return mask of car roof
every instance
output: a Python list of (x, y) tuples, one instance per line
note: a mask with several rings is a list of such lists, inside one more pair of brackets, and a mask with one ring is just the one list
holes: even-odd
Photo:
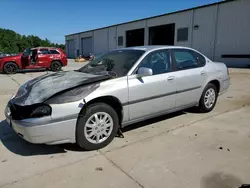
[(34, 47), (36, 48), (31, 48), (31, 50), (38, 49), (46, 48), (51, 49), (55, 49), (55, 50), (59, 48), (53, 47)]
[(159, 49), (169, 49), (173, 48), (188, 49), (192, 49), (190, 48), (181, 46), (177, 46), (163, 45), (152, 45), (148, 46), (138, 46), (130, 47), (115, 49), (118, 50), (138, 50), (149, 51)]

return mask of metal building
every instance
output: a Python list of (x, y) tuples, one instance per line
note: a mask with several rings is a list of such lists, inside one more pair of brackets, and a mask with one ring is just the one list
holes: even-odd
[(200, 51), (213, 60), (218, 61), (222, 61), (226, 63), (230, 66), (250, 66), (250, 0), (229, 0), (184, 10), (138, 20), (83, 32), (67, 35), (65, 36), (66, 40), (66, 51), (69, 57), (75, 57), (79, 55), (86, 55), (91, 52), (97, 54), (109, 51), (113, 49), (131, 46), (152, 45), (171, 45), (186, 46), (194, 48)]

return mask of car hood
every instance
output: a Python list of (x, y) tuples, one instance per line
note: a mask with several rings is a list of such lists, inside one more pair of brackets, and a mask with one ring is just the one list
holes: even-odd
[(22, 106), (35, 104), (44, 102), (46, 100), (60, 92), (79, 86), (85, 85), (93, 83), (112, 78), (110, 75), (95, 75), (74, 71), (63, 71), (65, 72), (61, 72), (50, 74), (46, 74), (42, 76), (36, 78), (29, 81), (20, 87), (16, 95), (12, 98), (11, 102), (14, 104)]
[(7, 60), (13, 60), (21, 58), (22, 54), (16, 54), (18, 55), (10, 56), (4, 56), (0, 59)]

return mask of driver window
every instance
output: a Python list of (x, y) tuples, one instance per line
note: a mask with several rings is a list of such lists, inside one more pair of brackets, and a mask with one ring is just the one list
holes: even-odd
[(37, 51), (38, 50), (34, 49), (32, 50), (31, 50), (30, 54), (30, 58), (31, 62), (36, 62), (37, 58)]
[(170, 60), (169, 51), (167, 50), (160, 50), (152, 52), (145, 57), (142, 61), (139, 67), (144, 67), (152, 69), (153, 73), (153, 75), (161, 74), (166, 73), (171, 71)]

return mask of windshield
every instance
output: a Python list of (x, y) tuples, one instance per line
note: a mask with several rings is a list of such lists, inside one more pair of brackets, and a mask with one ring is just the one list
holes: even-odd
[(113, 76), (118, 77), (125, 76), (138, 59), (146, 52), (142, 50), (116, 50), (118, 51), (114, 51), (107, 53), (103, 54), (100, 56), (91, 61), (86, 65), (77, 71), (81, 72), (93, 74), (100, 74), (107, 73)]

